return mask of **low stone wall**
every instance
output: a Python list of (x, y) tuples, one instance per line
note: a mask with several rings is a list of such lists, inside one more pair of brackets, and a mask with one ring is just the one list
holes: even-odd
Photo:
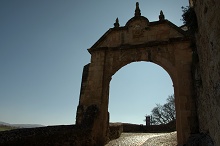
[(176, 131), (176, 126), (175, 121), (173, 121), (167, 124), (159, 125), (152, 125), (148, 126), (140, 125), (135, 124), (123, 123), (123, 132), (157, 132), (155, 133), (164, 132), (171, 132)]
[[(47, 146), (51, 145), (62, 146), (90, 146), (95, 145), (95, 143), (92, 139), (90, 134), (91, 132), (90, 130), (74, 125), (61, 125), (59, 126), (52, 126), (36, 128), (31, 128), (17, 129), (8, 131), (4, 131), (0, 132), (0, 146), (15, 146), (19, 145), (26, 146)], [(109, 125), (109, 140), (118, 139), (123, 131), (123, 127), (122, 124), (115, 123)]]
[(116, 139), (120, 137), (122, 132), (123, 132), (123, 125), (121, 124), (115, 124), (113, 123), (109, 125), (109, 139), (111, 140)]
[(15, 146), (19, 145), (26, 146), (47, 146), (51, 145), (62, 146), (73, 146), (71, 145), (78, 146), (91, 146), (91, 144), (95, 142), (92, 141), (90, 134), (89, 136), (90, 131), (85, 129), (83, 129), (74, 125), (67, 125), (65, 126), (52, 126), (37, 128), (33, 128), (19, 129), (7, 131), (0, 132), (0, 146)]
[(123, 132), (128, 132), (139, 133), (144, 132), (144, 128), (145, 126), (144, 125), (140, 125), (127, 123), (123, 123)]
[(145, 132), (172, 132), (176, 131), (176, 121), (171, 121), (170, 123), (166, 124), (158, 125), (154, 125), (146, 126), (145, 128)]
[(176, 131), (176, 128), (174, 127), (170, 127), (166, 125), (152, 125), (150, 126), (145, 126), (144, 128), (144, 132), (153, 132), (157, 133), (164, 132), (171, 132)]

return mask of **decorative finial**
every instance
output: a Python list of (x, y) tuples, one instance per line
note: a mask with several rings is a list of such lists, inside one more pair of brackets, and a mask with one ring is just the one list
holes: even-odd
[(119, 19), (117, 17), (116, 20), (114, 24), (114, 27), (119, 27), (120, 26), (119, 21)]
[(137, 1), (136, 3), (135, 16), (141, 16), (140, 8), (139, 7), (139, 3)]
[(165, 17), (162, 10), (161, 9), (159, 17), (159, 21), (161, 21), (165, 19)]

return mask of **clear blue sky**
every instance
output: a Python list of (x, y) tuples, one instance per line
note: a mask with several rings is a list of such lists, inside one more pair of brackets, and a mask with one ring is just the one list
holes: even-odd
[[(128, 20), (134, 16), (135, 5), (136, 1), (118, 0), (107, 1), (89, 0), (0, 0), (0, 121), (11, 123), (23, 123), (48, 125), (67, 124), (75, 124), (76, 109), (78, 104), (81, 81), (82, 71), (84, 65), (90, 62), (90, 55), (87, 51), (109, 28), (113, 27), (116, 18), (118, 17), (121, 26), (124, 26)], [(117, 72), (113, 77), (110, 87), (110, 97), (109, 108), (111, 121), (116, 122), (127, 122), (141, 124), (146, 114), (150, 114), (151, 109), (155, 106), (155, 103), (164, 103), (166, 98), (173, 93), (172, 81), (166, 71), (154, 64), (145, 62), (129, 64)], [(181, 15), (182, 15), (181, 6), (188, 6), (188, 0), (139, 0), (142, 16), (147, 17), (151, 21), (157, 21), (160, 10), (163, 10), (166, 18), (178, 26), (182, 26)]]

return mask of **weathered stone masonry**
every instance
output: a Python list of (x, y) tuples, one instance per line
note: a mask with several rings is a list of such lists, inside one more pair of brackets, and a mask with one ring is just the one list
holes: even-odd
[(109, 91), (109, 86), (112, 76), (122, 67), (130, 63), (140, 61), (149, 61), (159, 65), (165, 69), (169, 73), (174, 85), (174, 89), (177, 118), (176, 124), (177, 126), (177, 130), (178, 144), (182, 145), (185, 144), (191, 133), (197, 133), (198, 129), (197, 116), (195, 102), (195, 98), (193, 98), (193, 87), (191, 70), (192, 60), (192, 50), (190, 46), (191, 40), (184, 31), (169, 21), (165, 19), (162, 11), (160, 12), (159, 21), (151, 22), (145, 17), (141, 16), (141, 15), (138, 3), (136, 5), (135, 16), (128, 21), (125, 26), (120, 27), (118, 18), (114, 25), (115, 27), (110, 29), (88, 50), (91, 55), (91, 63), (84, 68), (81, 90), (80, 99), (77, 111), (76, 123), (80, 126), (90, 127), (92, 132), (91, 131), (92, 138), (95, 142), (94, 145), (104, 145), (108, 140), (108, 135), (109, 115), (108, 111)]
[(198, 25), (198, 30), (195, 34), (198, 57), (199, 61), (197, 65), (196, 64), (195, 80), (199, 81), (196, 87), (197, 98), (197, 102), (199, 123), (199, 128), (200, 132), (210, 135), (216, 146), (220, 146), (220, 8), (219, 10), (220, 4), (220, 0), (190, 0), (191, 7), (192, 5), (196, 13)]

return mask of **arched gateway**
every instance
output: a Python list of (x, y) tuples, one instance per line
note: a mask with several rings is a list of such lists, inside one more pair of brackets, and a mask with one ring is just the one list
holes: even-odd
[(168, 73), (173, 81), (175, 98), (177, 134), (178, 144), (181, 145), (185, 144), (191, 133), (197, 132), (197, 117), (195, 105), (195, 100), (193, 97), (193, 90), (191, 73), (192, 55), (192, 50), (190, 47), (190, 40), (187, 36), (184, 31), (169, 21), (164, 19), (162, 10), (159, 17), (159, 21), (151, 22), (145, 17), (141, 16), (138, 2), (136, 5), (135, 16), (128, 21), (125, 26), (121, 27), (119, 25), (118, 18), (114, 24), (114, 28), (109, 29), (88, 51), (91, 55), (91, 63), (84, 66), (79, 104), (77, 109), (76, 124), (85, 128), (91, 129), (91, 137), (95, 141), (91, 142), (95, 145), (104, 145), (108, 139), (109, 113), (108, 114), (109, 91), (109, 86), (112, 76), (122, 67), (132, 62), (143, 61), (149, 61), (157, 64), (164, 68)]

